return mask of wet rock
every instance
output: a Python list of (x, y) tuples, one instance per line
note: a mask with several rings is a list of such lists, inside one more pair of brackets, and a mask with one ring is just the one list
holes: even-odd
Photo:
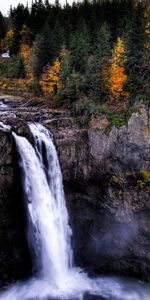
[[(111, 299), (107, 297), (108, 298), (106, 298), (102, 296), (89, 294), (90, 293), (85, 293), (83, 300), (107, 300)], [(112, 299), (110, 300), (116, 300), (114, 299), (110, 298)]]
[(64, 184), (72, 229), (74, 234), (73, 239), (73, 245), (76, 264), (84, 268), (92, 275), (96, 273), (118, 274), (134, 276), (150, 281), (150, 184), (140, 177), (140, 170), (150, 171), (150, 134), (147, 112), (143, 107), (139, 114), (133, 114), (127, 126), (119, 128), (113, 127), (107, 131), (108, 121), (105, 116), (97, 120), (92, 120), (86, 117), (75, 117), (68, 111), (54, 110), (30, 106), (31, 102), (26, 103), (21, 99), (16, 100), (10, 99), (0, 99), (8, 108), (0, 114), (0, 120), (5, 126), (0, 125), (0, 215), (1, 219), (0, 228), (0, 280), (4, 274), (9, 278), (24, 276), (31, 271), (31, 262), (25, 236), (26, 222), (19, 169), (17, 165), (17, 158), (12, 136), (12, 131), (24, 136), (32, 142), (32, 137), (27, 125), (28, 122), (42, 122), (53, 134), (59, 157), (64, 180)]

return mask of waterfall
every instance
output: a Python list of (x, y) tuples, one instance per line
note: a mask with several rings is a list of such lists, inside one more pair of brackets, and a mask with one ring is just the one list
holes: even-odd
[(50, 133), (46, 128), (39, 124), (29, 124), (30, 130), (33, 136), (34, 146), (24, 137), (13, 134), (15, 141), (19, 158), (19, 163), (22, 175), (22, 182), (24, 193), (24, 198), (26, 206), (28, 219), (28, 239), (30, 248), (34, 258), (33, 262), (35, 275), (25, 283), (17, 283), (4, 292), (0, 296), (0, 300), (35, 300), (64, 299), (82, 299), (85, 291), (93, 294), (101, 295), (109, 299), (113, 294), (113, 299), (132, 300), (149, 300), (150, 291), (149, 287), (141, 285), (137, 283), (126, 283), (119, 279), (113, 278), (107, 278), (91, 279), (79, 269), (73, 266), (71, 239), (72, 233), (70, 228), (63, 187), (62, 176), (56, 150)]
[(63, 287), (65, 279), (72, 264), (72, 254), (70, 243), (71, 230), (68, 224), (68, 215), (66, 207), (63, 189), (62, 178), (56, 151), (49, 133), (42, 125), (36, 124), (30, 124), (29, 126), (34, 138), (35, 144), (35, 150), (31, 145), (24, 137), (21, 137), (14, 134), (15, 139), (20, 159), (20, 165), (23, 175), (23, 186), (25, 195), (28, 214), (29, 224), (28, 232), (29, 236), (29, 241), (32, 248), (34, 248), (36, 268), (39, 276), (43, 278), (47, 278), (58, 288), (59, 286)]
[[(42, 262), (42, 268), (43, 276), (50, 276), (50, 269), (51, 271), (51, 281), (54, 277), (58, 287), (60, 284), (62, 288), (64, 280), (68, 274), (70, 268), (72, 268), (72, 259), (71, 238), (71, 234), (72, 234), (68, 219), (68, 212), (67, 212), (62, 180), (62, 176), (60, 168), (56, 150), (49, 132), (46, 128), (39, 124), (30, 124), (29, 126), (34, 138), (36, 153), (39, 158), (41, 171), (44, 175), (47, 184), (40, 186), (41, 192), (41, 196), (44, 200), (40, 203), (41, 205), (41, 212), (43, 209), (43, 201), (45, 201), (45, 206), (47, 213), (43, 210), (43, 215), (45, 215), (45, 219), (46, 227), (44, 233), (44, 238), (40, 239), (42, 243), (40, 254)], [(48, 191), (44, 199), (44, 194), (43, 188), (45, 191), (45, 185), (48, 186)], [(40, 216), (37, 216), (39, 222), (40, 220)]]

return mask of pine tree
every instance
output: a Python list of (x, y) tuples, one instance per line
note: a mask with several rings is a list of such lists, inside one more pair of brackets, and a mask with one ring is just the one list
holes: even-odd
[(30, 63), (33, 74), (36, 79), (39, 80), (39, 78), (43, 70), (44, 66), (46, 66), (47, 63), (52, 60), (50, 51), (49, 40), (49, 36), (47, 32), (45, 31), (44, 33), (40, 34), (37, 35), (32, 47), (32, 50), (30, 59)]
[(144, 7), (145, 26), (145, 37), (143, 54), (142, 61), (142, 66), (141, 64), (142, 72), (142, 78), (143, 88), (143, 92), (142, 101), (143, 99), (146, 104), (147, 102), (149, 109), (150, 107), (150, 4), (147, 5), (147, 3), (145, 0)]
[(75, 69), (75, 71), (83, 73), (85, 72), (85, 69), (87, 61), (89, 55), (90, 47), (89, 36), (88, 32), (87, 27), (84, 21), (82, 20), (80, 24), (79, 22), (79, 28), (72, 34), (70, 42), (70, 46), (72, 58), (72, 62)]
[(4, 39), (6, 31), (6, 24), (3, 16), (1, 12), (0, 13), (0, 52), (1, 50), (1, 40)]
[(127, 47), (127, 54), (128, 58), (126, 62), (126, 67), (128, 78), (127, 77), (126, 90), (129, 92), (130, 96), (130, 101), (133, 102), (142, 99), (143, 90), (142, 73), (142, 62), (145, 39), (145, 27), (144, 14), (142, 5), (136, 5), (136, 6), (133, 11), (132, 15), (132, 19), (128, 19), (127, 23), (126, 28), (125, 38)]
[(112, 38), (111, 34), (110, 29), (107, 23), (103, 23), (97, 33), (97, 45), (93, 63), (93, 73), (91, 70), (92, 77), (94, 81), (93, 83), (94, 89), (94, 93), (93, 93), (95, 98), (98, 102), (102, 102), (105, 101), (108, 96), (109, 92), (108, 87), (108, 69), (110, 65), (110, 61), (112, 44)]

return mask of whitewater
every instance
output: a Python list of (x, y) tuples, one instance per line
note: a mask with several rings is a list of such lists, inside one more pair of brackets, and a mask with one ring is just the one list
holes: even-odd
[(94, 279), (90, 279), (82, 270), (74, 265), (72, 243), (72, 231), (69, 225), (69, 219), (64, 192), (62, 175), (58, 159), (57, 152), (54, 145), (52, 134), (42, 125), (38, 123), (30, 123), (29, 127), (33, 137), (33, 145), (24, 137), (13, 134), (17, 149), (19, 164), (21, 170), (25, 204), (28, 218), (28, 242), (33, 258), (33, 277), (25, 282), (18, 282), (0, 294), (0, 300), (40, 300), (61, 299), (65, 300), (74, 299), (80, 300), (84, 298), (86, 292), (93, 295), (101, 295), (107, 299), (122, 300), (150, 300), (150, 288), (148, 284), (139, 281), (127, 280), (123, 278), (109, 277), (102, 277)]

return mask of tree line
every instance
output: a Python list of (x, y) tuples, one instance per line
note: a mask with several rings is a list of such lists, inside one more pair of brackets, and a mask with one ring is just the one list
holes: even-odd
[(54, 5), (51, 5), (48, 0), (35, 0), (30, 9), (22, 4), (10, 9), (9, 15), (6, 19), (0, 13), (0, 51), (4, 52), (9, 50), (11, 58), (0, 64), (0, 75), (10, 78), (16, 78), (18, 85), (22, 91), (29, 91), (39, 94), (43, 94), (52, 103), (59, 106), (74, 107), (78, 109), (83, 110), (87, 108), (92, 111), (100, 105), (107, 104), (117, 109), (121, 109), (129, 104), (130, 105), (136, 101), (143, 101), (148, 102), (150, 97), (150, 6), (149, 1), (125, 0), (94, 0), (90, 1), (86, 0), (80, 3), (66, 4), (62, 7), (57, 0)]

